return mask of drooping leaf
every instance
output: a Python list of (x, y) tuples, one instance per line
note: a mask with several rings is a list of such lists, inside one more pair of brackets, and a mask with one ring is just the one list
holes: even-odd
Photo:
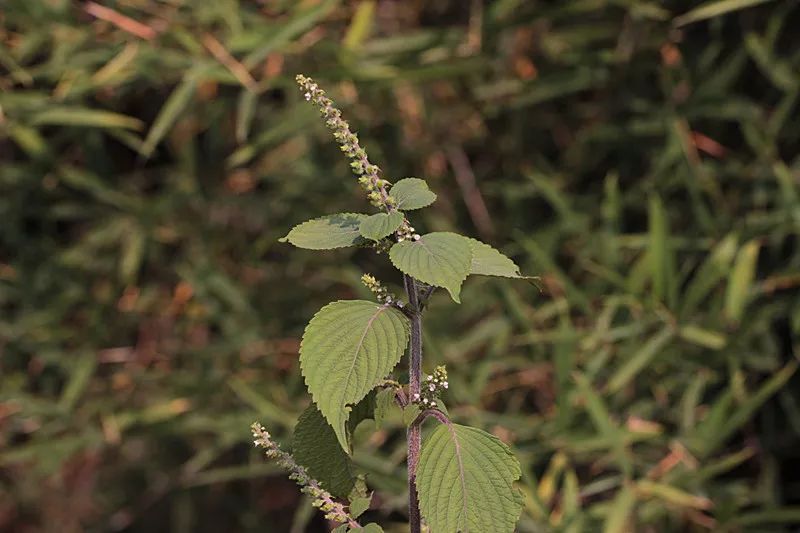
[(497, 276), (511, 278), (525, 278), (521, 274), (517, 265), (509, 258), (491, 246), (475, 239), (468, 238), (469, 242), (472, 247), (473, 254), (471, 266), (470, 270), (470, 274)]
[(355, 478), (350, 458), (340, 446), (336, 435), (316, 406), (312, 404), (301, 414), (295, 427), (293, 436), (292, 453), (297, 462), (306, 468), (311, 476), (321, 482), (324, 488), (335, 496), (343, 498), (348, 496), (355, 485)]
[(397, 202), (398, 209), (403, 210), (413, 210), (425, 207), (433, 203), (438, 196), (430, 190), (425, 180), (417, 178), (406, 178), (396, 182), (390, 190), (390, 194)]
[(328, 215), (307, 221), (294, 227), (280, 242), (288, 242), (300, 248), (319, 250), (331, 249), (352, 246), (364, 242), (358, 230), (361, 223), (368, 215), (352, 213), (339, 213), (341, 214)]
[(341, 524), (341, 525), (332, 530), (331, 533), (348, 533), (348, 525), (346, 524)]
[(397, 230), (403, 222), (404, 218), (403, 212), (395, 211), (391, 213), (380, 213), (369, 216), (361, 221), (359, 229), (361, 236), (376, 241), (388, 236)]
[(305, 330), (300, 350), (301, 370), (308, 388), (317, 406), (334, 430), (342, 448), (349, 452), (345, 426), (352, 406), (364, 398), (392, 369), (400, 359), (408, 342), (409, 326), (407, 318), (397, 309), (367, 301), (336, 301), (322, 308), (312, 319)]
[(390, 258), (393, 264), (401, 271), (427, 284), (445, 288), (450, 294), (453, 300), (460, 303), (460, 289), (470, 270), (473, 253), (472, 248), (468, 239), (458, 234), (446, 232), (435, 232), (424, 235), (416, 241), (409, 240), (397, 243), (390, 249)]
[(374, 415), (375, 424), (377, 429), (380, 429), (389, 411), (395, 404), (396, 392), (394, 388), (384, 388), (379, 391), (376, 396)]
[(512, 533), (521, 511), (522, 497), (513, 484), (521, 475), (520, 465), (507, 446), (494, 436), (479, 429), (455, 424), (442, 424), (423, 443), (417, 475), (417, 484), (422, 515), (435, 533), (480, 533), (485, 532)]

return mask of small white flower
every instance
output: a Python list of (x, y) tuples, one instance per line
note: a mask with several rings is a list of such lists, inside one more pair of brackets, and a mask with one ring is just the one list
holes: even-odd
[(414, 401), (419, 400), (420, 396), (420, 395), (415, 393), (413, 396)]
[(445, 382), (444, 381), (442, 385), (446, 390), (449, 386), (449, 383), (446, 381)]
[(429, 390), (431, 391), (435, 391), (436, 387), (434, 384), (430, 384), (432, 385), (429, 385)]
[(427, 376), (427, 380), (430, 381), (434, 379), (432, 375), (428, 375), (430, 376)]
[(306, 92), (304, 95), (305, 99), (308, 101), (310, 101), (312, 96), (310, 92)]

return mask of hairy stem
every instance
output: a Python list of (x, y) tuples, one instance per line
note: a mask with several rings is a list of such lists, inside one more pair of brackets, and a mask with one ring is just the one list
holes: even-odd
[[(409, 352), (409, 398), (413, 398), (420, 393), (420, 385), (422, 369), (422, 334), (421, 311), (419, 307), (419, 301), (416, 281), (410, 276), (404, 274), (404, 282), (410, 309), (413, 314), (411, 318), (411, 338)], [(409, 513), (410, 533), (421, 533), (421, 521), (416, 483), (416, 476), (421, 444), (421, 429), (419, 425), (412, 424), (407, 431), (408, 459)]]

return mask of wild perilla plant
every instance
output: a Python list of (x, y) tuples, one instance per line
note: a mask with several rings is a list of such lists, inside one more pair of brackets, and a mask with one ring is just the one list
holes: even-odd
[[(451, 422), (440, 396), (449, 386), (446, 369), (441, 365), (423, 380), (422, 341), (422, 313), (436, 288), (444, 288), (455, 302), (460, 302), (460, 287), (470, 274), (526, 279), (512, 260), (485, 243), (450, 232), (418, 234), (407, 218), (407, 213), (433, 204), (437, 197), (422, 178), (406, 178), (391, 184), (372, 161), (332, 101), (312, 79), (299, 75), (296, 79), (305, 98), (319, 110), (373, 206), (381, 212), (374, 214), (342, 213), (324, 216), (297, 225), (282, 240), (304, 249), (323, 250), (352, 246), (366, 247), (387, 254), (392, 264), (402, 273), (406, 301), (392, 295), (382, 283), (367, 273), (361, 279), (377, 300), (340, 300), (324, 306), (306, 326), (300, 349), (301, 371), (313, 401), (295, 426), (291, 455), (281, 450), (262, 426), (253, 424), (254, 445), (264, 449), (268, 457), (277, 459), (330, 520), (341, 524), (335, 531), (383, 531), (377, 524), (360, 525), (356, 519), (369, 507), (370, 500), (363, 479), (356, 476), (350, 459), (352, 434), (360, 421), (373, 417), (378, 424), (395, 404), (402, 409), (407, 425), (407, 455), (410, 532), (420, 533), (423, 518), (432, 533), (512, 533), (521, 510), (522, 498), (513, 485), (520, 475), (520, 466), (506, 445), (488, 432)], [(408, 354), (408, 385), (401, 384), (390, 377), (406, 350)], [(439, 423), (422, 443), (422, 424), (429, 418)]]

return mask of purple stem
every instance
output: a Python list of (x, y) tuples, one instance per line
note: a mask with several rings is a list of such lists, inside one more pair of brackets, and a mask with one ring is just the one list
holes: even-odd
[[(422, 346), (422, 325), (416, 281), (410, 276), (404, 274), (404, 283), (411, 313), (411, 338), (409, 352), (409, 398), (413, 398), (420, 393)], [(416, 477), (421, 445), (421, 429), (419, 425), (412, 424), (407, 431), (408, 459), (409, 515), (410, 533), (421, 533), (421, 520), (416, 483)]]

